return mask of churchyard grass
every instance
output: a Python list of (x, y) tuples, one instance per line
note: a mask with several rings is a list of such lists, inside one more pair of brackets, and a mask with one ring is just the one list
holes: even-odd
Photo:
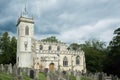
[(82, 76), (81, 79), (82, 80), (93, 80)]
[(46, 78), (44, 73), (40, 72), (39, 75), (39, 79), (42, 80), (46, 80)]
[[(11, 80), (12, 76), (12, 74), (10, 74), (0, 73), (0, 80)], [(26, 80), (32, 80), (32, 79), (24, 75), (23, 74), (23, 79)]]
[(0, 80), (11, 80), (12, 76), (11, 74), (0, 73)]
[(70, 80), (76, 80), (75, 76), (71, 75), (69, 77)]

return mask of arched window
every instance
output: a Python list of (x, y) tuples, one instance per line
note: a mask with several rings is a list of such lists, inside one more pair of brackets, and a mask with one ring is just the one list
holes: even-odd
[(50, 46), (49, 45), (48, 50), (51, 50), (53, 48)]
[(57, 46), (57, 51), (60, 51), (60, 46)]
[(63, 66), (68, 66), (68, 60), (66, 56), (63, 58)]
[(29, 35), (29, 27), (27, 25), (25, 28), (25, 35)]
[(41, 44), (39, 47), (40, 50), (43, 50), (43, 46)]
[(76, 58), (76, 65), (79, 65), (80, 63), (80, 57), (78, 55)]

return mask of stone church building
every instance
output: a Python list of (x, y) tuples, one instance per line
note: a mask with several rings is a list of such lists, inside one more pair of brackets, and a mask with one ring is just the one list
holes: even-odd
[(45, 69), (45, 68), (49, 70), (55, 69), (56, 70), (60, 69), (61, 70), (74, 70), (87, 72), (86, 71), (85, 55), (82, 50), (76, 51), (69, 50), (67, 49), (68, 47), (65, 43), (61, 42), (47, 42), (40, 40), (38, 40), (34, 39), (34, 19), (30, 17), (27, 16), (27, 11), (25, 10), (21, 16), (19, 18), (17, 24), (17, 34), (18, 38), (17, 43), (17, 66), (20, 68), (26, 68), (41, 69)]

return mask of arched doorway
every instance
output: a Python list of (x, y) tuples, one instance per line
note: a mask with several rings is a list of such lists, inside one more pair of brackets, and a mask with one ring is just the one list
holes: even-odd
[(50, 63), (49, 66), (49, 70), (53, 70), (54, 68), (54, 63)]

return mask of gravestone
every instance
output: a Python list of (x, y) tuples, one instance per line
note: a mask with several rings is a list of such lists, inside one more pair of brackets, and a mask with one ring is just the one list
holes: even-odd
[(94, 75), (94, 79), (97, 80), (98, 78), (98, 74), (96, 72)]
[(71, 75), (71, 71), (69, 69), (68, 74), (69, 75)]
[(4, 67), (2, 63), (1, 65), (1, 71), (3, 72), (4, 71)]
[(76, 76), (77, 72), (78, 71), (74, 71), (74, 76)]
[(81, 80), (81, 73), (79, 71), (76, 76), (76, 80)]
[(12, 74), (12, 66), (11, 62), (8, 66), (8, 70), (9, 74)]
[(17, 70), (17, 66), (16, 63), (13, 67), (12, 71), (12, 75), (13, 79), (11, 80), (17, 80), (18, 74)]
[(18, 75), (21, 75), (21, 68), (19, 68), (17, 69)]
[(112, 78), (110, 77), (106, 77), (105, 80), (112, 80)]
[(27, 76), (31, 77), (30, 76), (30, 70), (31, 69), (27, 68)]
[(46, 76), (47, 80), (50, 80), (49, 74), (46, 75), (47, 77)]
[(66, 71), (63, 71), (62, 73), (62, 77), (65, 78), (66, 78)]
[(34, 72), (34, 78), (35, 80), (39, 80), (39, 74), (38, 76), (39, 72), (40, 71), (36, 70)]
[(63, 71), (63, 74), (66, 75), (66, 71)]
[(34, 70), (30, 70), (30, 78), (34, 79), (34, 72), (35, 74)]
[(45, 76), (47, 76), (48, 70), (48, 68), (45, 68), (44, 70)]
[(101, 73), (99, 73), (98, 78), (98, 80), (103, 80), (103, 74)]
[(1, 64), (0, 67), (0, 72), (2, 72), (1, 68)]
[(5, 63), (4, 68), (5, 73), (9, 74), (8, 73), (8, 65), (6, 64)]
[(17, 80), (23, 80), (23, 78), (20, 74), (17, 78)]

